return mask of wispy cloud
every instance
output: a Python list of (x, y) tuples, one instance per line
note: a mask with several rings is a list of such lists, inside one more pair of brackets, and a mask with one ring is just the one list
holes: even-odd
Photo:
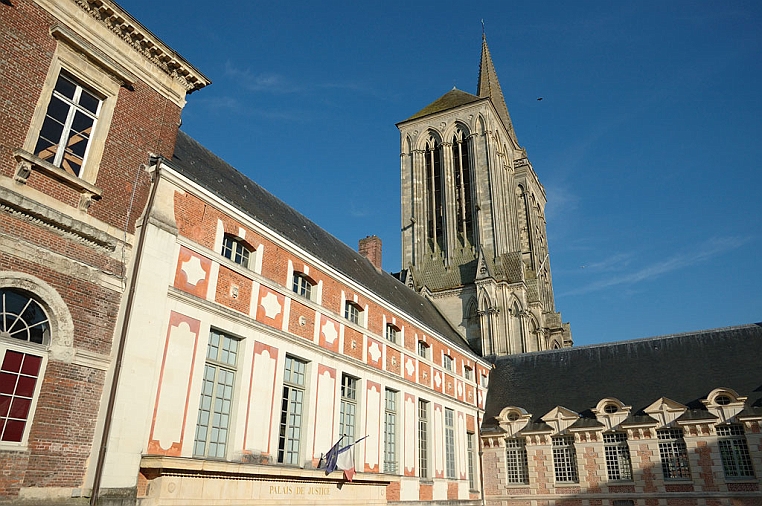
[[(638, 283), (654, 279), (671, 272), (699, 264), (716, 256), (738, 248), (750, 241), (751, 237), (717, 237), (709, 240), (688, 251), (678, 253), (664, 260), (647, 265), (632, 272), (620, 274), (603, 278), (571, 291), (561, 294), (563, 296), (583, 294), (607, 289), (616, 286), (629, 287)], [(634, 255), (620, 254), (590, 266), (605, 271), (618, 270), (612, 267), (617, 265), (630, 263)]]
[(240, 82), (242, 87), (250, 91), (257, 92), (263, 92), (281, 94), (295, 93), (304, 90), (302, 86), (292, 82), (285, 77), (277, 73), (271, 72), (254, 73), (247, 69), (237, 67), (229, 61), (225, 65), (225, 75), (234, 79)]

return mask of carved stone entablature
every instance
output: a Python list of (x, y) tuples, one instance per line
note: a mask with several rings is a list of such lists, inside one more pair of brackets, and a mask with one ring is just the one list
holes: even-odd
[(74, 0), (81, 8), (136, 50), (177, 81), (190, 93), (204, 87), (210, 83), (207, 78), (165, 44), (153, 34), (116, 5), (100, 0)]
[(0, 186), (0, 210), (45, 227), (67, 236), (81, 243), (100, 248), (110, 253), (115, 251), (119, 243), (117, 239), (106, 233), (94, 227), (21, 195), (6, 188)]

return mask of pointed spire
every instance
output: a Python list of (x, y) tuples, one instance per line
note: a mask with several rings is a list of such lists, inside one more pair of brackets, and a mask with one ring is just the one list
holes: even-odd
[(477, 95), (482, 98), (490, 98), (499, 116), (512, 137), (516, 141), (515, 133), (513, 127), (504, 97), (499, 83), (486, 40), (486, 35), (483, 28), (482, 39), (482, 47), (479, 76), (477, 88)]

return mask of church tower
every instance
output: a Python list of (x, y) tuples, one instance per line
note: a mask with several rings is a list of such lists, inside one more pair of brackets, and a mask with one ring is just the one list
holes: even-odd
[(403, 281), (432, 299), (440, 311), (481, 355), (504, 355), (572, 346), (569, 324), (563, 324), (554, 304), (545, 219), (546, 194), (523, 148), (519, 145), (484, 35), (476, 95), (453, 89), (411, 117), (397, 124), (401, 134), (401, 194)]

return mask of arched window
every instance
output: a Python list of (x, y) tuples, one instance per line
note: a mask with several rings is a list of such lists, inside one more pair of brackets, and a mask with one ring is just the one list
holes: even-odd
[(47, 345), (50, 340), (50, 326), (48, 317), (40, 303), (27, 293), (16, 289), (8, 288), (0, 288), (0, 336), (12, 338), (31, 343)]
[(434, 250), (439, 249), (440, 251), (444, 249), (444, 236), (443, 227), (444, 213), (442, 201), (441, 154), (441, 146), (435, 139), (431, 138), (427, 143), (425, 153), (426, 175), (427, 214), (428, 218), (427, 223), (427, 235), (430, 245)]
[(51, 323), (45, 309), (36, 296), (26, 290), (14, 287), (6, 286), (0, 289), (0, 445), (7, 443), (16, 446), (26, 440), (31, 423), (44, 372), (48, 353), (46, 347), (51, 344)]
[(470, 167), (471, 161), (470, 144), (468, 138), (459, 128), (453, 137), (452, 144), (452, 157), (454, 174), (457, 217), (457, 230), (458, 236), (463, 246), (474, 245), (473, 228), (472, 192), (471, 187), (471, 174)]
[(532, 252), (531, 227), (530, 222), (530, 208), (526, 192), (522, 186), (517, 186), (516, 193), (520, 242), (523, 261), (528, 268), (534, 269), (534, 262)]

